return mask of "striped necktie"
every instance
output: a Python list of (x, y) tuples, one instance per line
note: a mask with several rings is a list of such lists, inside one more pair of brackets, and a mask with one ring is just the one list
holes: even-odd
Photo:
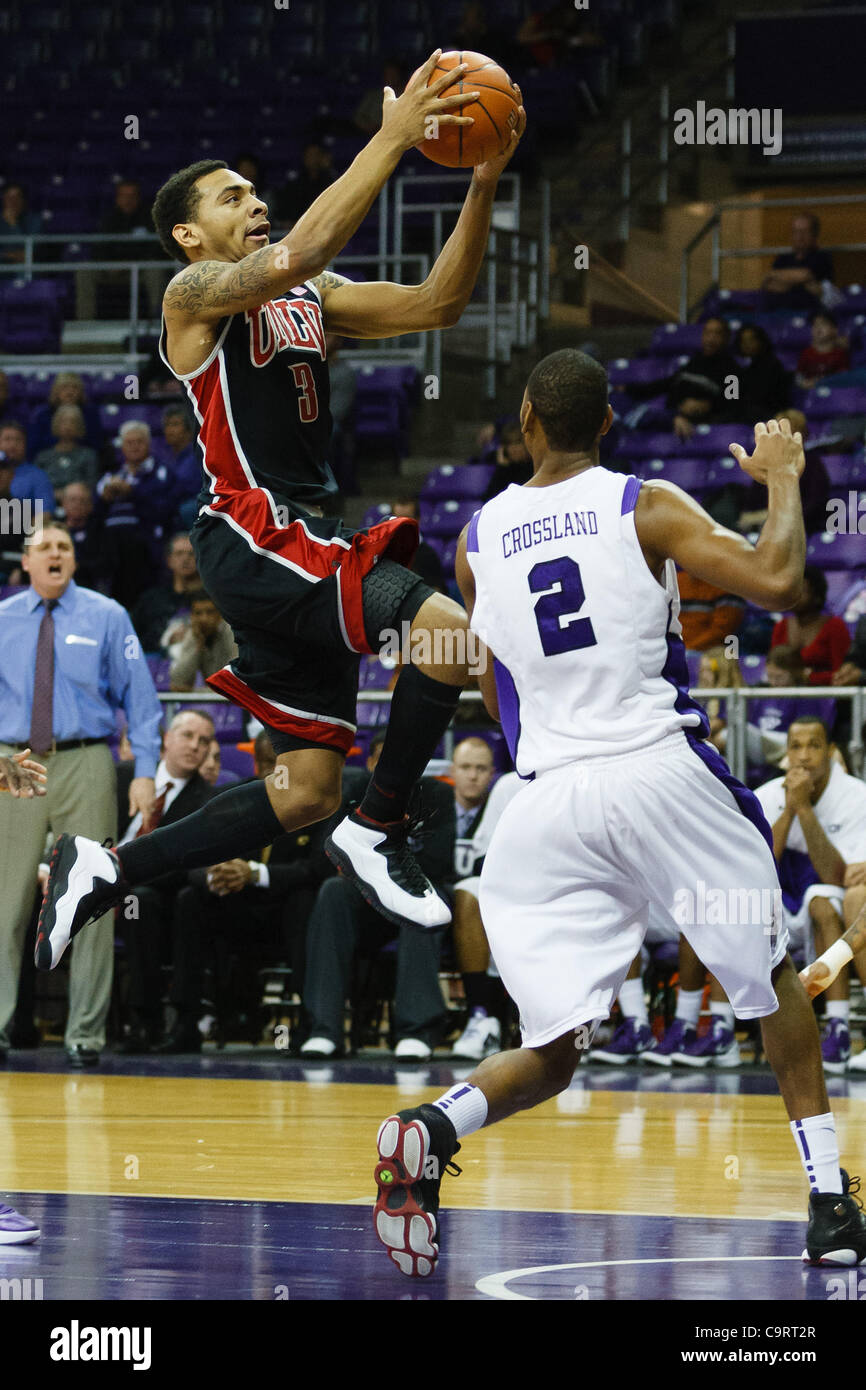
[(138, 838), (143, 835), (151, 833), (160, 825), (165, 808), (166, 801), (168, 794), (173, 788), (174, 784), (168, 781), (161, 793), (156, 798), (150, 816), (146, 819), (142, 817), (142, 823), (134, 838)]

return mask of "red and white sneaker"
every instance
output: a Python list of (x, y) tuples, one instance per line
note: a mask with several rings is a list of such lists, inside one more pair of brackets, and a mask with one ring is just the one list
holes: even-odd
[(378, 1195), (374, 1210), (374, 1224), (377, 1236), (401, 1272), (409, 1276), (426, 1277), (434, 1272), (439, 1253), (439, 1191), (442, 1174), (447, 1171), (459, 1176), (461, 1169), (450, 1161), (459, 1148), (452, 1123), (442, 1111), (429, 1103), (419, 1107), (399, 1112), (385, 1120), (379, 1130), (377, 1143), (380, 1160), (374, 1172)]

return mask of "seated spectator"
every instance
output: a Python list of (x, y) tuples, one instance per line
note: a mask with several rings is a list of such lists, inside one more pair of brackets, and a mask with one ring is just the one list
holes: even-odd
[(172, 660), (170, 668), (170, 690), (175, 691), (189, 691), (195, 687), (199, 675), (205, 680), (230, 662), (239, 654), (231, 629), (221, 616), (212, 599), (202, 588), (189, 594), (190, 616), (189, 626)]
[(768, 420), (790, 404), (791, 378), (774, 351), (770, 337), (763, 328), (749, 324), (743, 326), (738, 333), (735, 348), (736, 355), (747, 358), (748, 364), (739, 374), (739, 399), (733, 406), (733, 416), (749, 425)]
[[(789, 727), (787, 744), (789, 765), (786, 775), (758, 787), (756, 794), (771, 828), (782, 893), (784, 922), (790, 935), (792, 953), (802, 952), (808, 964), (842, 936), (846, 874), (849, 867), (866, 861), (866, 784), (832, 763), (830, 730), (820, 721), (807, 717), (795, 720)], [(821, 1044), (825, 1070), (844, 1073), (850, 1053), (848, 970), (846, 966), (826, 992), (827, 1024)]]
[(222, 771), (222, 746), (217, 738), (213, 738), (210, 743), (207, 754), (199, 770), (200, 775), (210, 786), (221, 787), (237, 783), (240, 779), (236, 773), (226, 770)]
[(191, 593), (202, 589), (192, 544), (187, 533), (179, 531), (167, 541), (164, 553), (169, 578), (148, 589), (141, 596), (131, 616), (145, 653), (167, 656), (171, 648), (180, 644), (188, 629)]
[[(277, 224), (280, 228), (290, 228), (316, 199), (337, 177), (331, 152), (318, 141), (309, 141), (304, 148), (302, 156), (302, 170), (296, 178), (276, 192), (275, 213)], [(382, 95), (380, 91), (379, 100), (379, 117), (376, 128), (381, 124)]]
[(524, 441), (519, 422), (509, 422), (502, 427), (499, 443), (496, 449), (494, 459), (496, 470), (487, 487), (483, 500), (487, 501), (498, 495), (512, 484), (523, 485), (532, 477), (532, 462)]
[[(197, 1016), (201, 997), (200, 951), (178, 895), (189, 879), (184, 871), (172, 871), (144, 885), (131, 885), (127, 898), (135, 904), (135, 913), (121, 911), (117, 924), (125, 942), (129, 984), (130, 1028), (118, 1050), (125, 1053), (145, 1052), (159, 1044), (162, 1031), (162, 992), (161, 967), (165, 959), (173, 963), (169, 1000), (182, 1017)], [(213, 796), (213, 790), (198, 773), (215, 732), (211, 718), (200, 711), (184, 710), (175, 715), (163, 737), (162, 755), (155, 776), (156, 801), (146, 826), (139, 811), (131, 820), (128, 813), (128, 781), (134, 765), (118, 764), (118, 811), (119, 845), (131, 842), (137, 835), (173, 823), (199, 809)]]
[(37, 512), (44, 520), (52, 515), (56, 508), (54, 489), (48, 476), (43, 469), (27, 461), (27, 436), (23, 425), (15, 420), (7, 420), (0, 428), (0, 454), (13, 471), (8, 496), (30, 505), (35, 521)]
[(806, 565), (804, 575), (804, 584), (801, 597), (788, 616), (779, 620), (772, 631), (771, 648), (781, 645), (792, 646), (800, 652), (806, 671), (807, 683), (813, 685), (830, 685), (835, 672), (840, 669), (851, 645), (850, 635), (844, 620), (827, 613), (824, 606), (827, 592), (827, 581), (823, 571), (815, 566)]
[[(733, 418), (732, 403), (727, 393), (731, 381), (739, 379), (740, 368), (729, 347), (730, 330), (726, 322), (719, 318), (708, 318), (703, 325), (701, 349), (668, 381), (667, 408), (673, 412), (673, 429), (681, 439), (690, 438), (697, 423), (720, 423)], [(652, 395), (657, 384), (653, 382)]]
[(243, 178), (251, 183), (259, 200), (263, 202), (270, 207), (274, 199), (274, 191), (269, 187), (262, 162), (258, 156), (250, 152), (240, 152), (231, 167)]
[(112, 595), (130, 609), (147, 585), (149, 575), (160, 561), (164, 533), (172, 522), (176, 508), (176, 495), (168, 466), (157, 462), (152, 455), (150, 429), (144, 422), (128, 420), (120, 428), (121, 468), (103, 474), (97, 485), (99, 512), (104, 521), (106, 540), (112, 571)]
[[(99, 230), (113, 237), (148, 238), (155, 236), (149, 208), (143, 199), (140, 184), (134, 178), (122, 178), (114, 185), (112, 206), (103, 218)], [(162, 296), (169, 274), (156, 241), (133, 248), (121, 241), (113, 240), (98, 246), (100, 259), (124, 261), (130, 260), (159, 261), (157, 265), (142, 270), (140, 280), (146, 299), (146, 309), (151, 317), (159, 317)], [(128, 270), (97, 273), (97, 283), (102, 291), (101, 317), (126, 317), (129, 311), (130, 293), (130, 278)], [(85, 307), (79, 302), (79, 316), (91, 317), (80, 312)]]
[[(306, 969), (303, 996), (311, 1034), (301, 1048), (302, 1057), (330, 1058), (344, 1055), (344, 1005), (350, 991), (353, 965), (357, 955), (374, 956), (388, 943), (397, 939), (397, 976), (393, 1016), (397, 1057), (424, 1060), (429, 1058), (444, 1029), (446, 1011), (438, 979), (442, 934), (394, 925), (366, 902), (353, 883), (341, 876), (328, 879), (320, 886), (308, 924)], [(426, 834), (409, 840), (420, 866), (439, 892), (450, 898), (448, 887), (454, 880), (455, 812), (453, 790), (437, 779), (424, 777), (418, 785), (417, 812)], [(385, 733), (374, 736), (367, 761), (367, 773), (375, 771)], [(344, 803), (363, 794), (362, 777), (344, 786)]]
[[(800, 432), (804, 442), (805, 466), (800, 479), (800, 492), (807, 535), (823, 532), (826, 526), (831, 488), (830, 480), (819, 453), (808, 445), (809, 428), (802, 410), (789, 409), (776, 414), (776, 420), (789, 420), (792, 432)], [(745, 490), (741, 489), (742, 509), (736, 524), (740, 531), (750, 531), (764, 524), (767, 517), (767, 491), (765, 485), (755, 482)]]
[(399, 97), (405, 85), (405, 75), (402, 63), (394, 58), (388, 58), (383, 64), (380, 84), (366, 89), (352, 116), (352, 123), (355, 129), (369, 137), (376, 133), (382, 125), (383, 93), (385, 87), (390, 87)]
[(82, 442), (98, 452), (102, 450), (104, 439), (98, 408), (87, 401), (83, 379), (75, 372), (59, 372), (53, 379), (47, 403), (37, 409), (30, 422), (28, 437), (30, 454), (34, 457), (44, 450), (53, 447), (52, 423), (55, 411), (61, 405), (76, 405), (81, 409), (85, 424), (85, 433)]
[[(447, 593), (447, 585), (441, 560), (435, 550), (422, 538), (409, 568), (439, 592)], [(395, 517), (410, 517), (418, 521), (420, 513), (420, 506), (417, 494), (402, 494), (397, 496), (391, 505), (391, 515)]]
[(0, 200), (0, 261), (8, 264), (25, 262), (25, 248), (22, 238), (33, 235), (38, 235), (42, 230), (42, 215), (28, 210), (28, 200), (23, 185), (13, 181), (7, 184), (3, 190)]
[(811, 325), (811, 345), (801, 351), (797, 366), (797, 384), (804, 389), (811, 389), (825, 377), (846, 371), (850, 368), (850, 352), (847, 339), (840, 334), (834, 317), (828, 310), (819, 310), (813, 317)]
[(841, 686), (852, 686), (866, 684), (866, 615), (858, 619), (852, 643), (846, 658), (831, 678), (831, 684)]
[(677, 575), (680, 599), (679, 617), (684, 645), (690, 651), (703, 651), (710, 647), (716, 647), (728, 637), (738, 632), (745, 612), (744, 601), (735, 595), (729, 594), (681, 570)]
[[(270, 846), (245, 846), (239, 857), (213, 867), (190, 871), (188, 884), (178, 892), (176, 915), (189, 933), (195, 985), (185, 991), (189, 1004), (182, 1012), (163, 1049), (172, 1052), (199, 1050), (201, 1041), (195, 1023), (204, 961), (210, 953), (214, 962), (214, 990), (219, 1040), (225, 1039), (231, 1012), (253, 1041), (259, 1033), (255, 1015), (261, 997), (257, 977), (259, 967), (279, 961), (289, 964), (296, 993), (304, 978), (307, 925), (320, 885), (333, 872), (323, 848), (331, 820), (280, 834)], [(262, 781), (275, 770), (276, 756), (266, 733), (261, 731), (254, 742), (255, 777)], [(238, 958), (233, 971), (232, 957)]]
[(330, 409), (332, 420), (329, 461), (342, 491), (355, 493), (357, 489), (354, 473), (354, 439), (353, 428), (355, 403), (357, 395), (357, 378), (355, 369), (347, 362), (341, 359), (342, 338), (335, 334), (326, 334), (326, 347), (330, 385)]
[(91, 490), (95, 487), (98, 475), (98, 458), (95, 450), (82, 443), (86, 430), (83, 412), (78, 405), (62, 405), (57, 408), (52, 416), (51, 427), (55, 442), (51, 448), (42, 451), (35, 457), (35, 464), (46, 472), (53, 485), (57, 498), (67, 484), (75, 482), (85, 483)]
[(190, 529), (197, 513), (196, 499), (202, 485), (202, 468), (195, 446), (195, 432), (193, 420), (187, 407), (179, 403), (166, 406), (162, 412), (161, 418), (164, 440), (168, 450), (174, 489), (182, 522)]
[[(743, 688), (744, 682), (737, 658), (729, 655), (722, 645), (702, 651), (698, 675), (698, 688), (719, 690)], [(727, 724), (726, 704), (723, 698), (712, 697), (705, 700), (704, 705), (710, 724), (709, 738), (720, 750), (724, 749)]]
[(774, 310), (788, 310), (796, 312), (815, 312), (828, 285), (832, 287), (834, 276), (832, 257), (817, 246), (821, 223), (814, 214), (800, 213), (793, 218), (791, 232), (791, 251), (776, 255), (771, 271), (761, 283), (768, 307)]
[(75, 551), (76, 565), (75, 577), (77, 585), (107, 592), (111, 580), (105, 565), (102, 524), (94, 514), (94, 498), (90, 488), (85, 482), (69, 482), (60, 493), (60, 511), (72, 537)]

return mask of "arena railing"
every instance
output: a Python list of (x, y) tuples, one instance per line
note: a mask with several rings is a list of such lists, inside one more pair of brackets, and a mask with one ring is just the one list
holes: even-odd
[[(790, 246), (733, 247), (724, 244), (724, 218), (727, 213), (739, 211), (753, 212), (783, 208), (812, 210), (821, 207), (866, 204), (866, 194), (835, 195), (753, 199), (746, 198), (726, 200), (715, 205), (712, 214), (684, 247), (681, 256), (679, 317), (681, 322), (688, 322), (699, 307), (708, 291), (727, 287), (721, 284), (723, 263), (738, 260), (768, 258), (790, 251)], [(706, 240), (709, 238), (709, 278), (695, 299), (691, 299), (692, 270), (696, 254), (701, 247), (707, 255)], [(866, 252), (866, 241), (851, 243), (822, 244), (821, 249), (832, 252)]]
[[(847, 745), (853, 774), (862, 778), (864, 773), (863, 725), (866, 720), (866, 686), (846, 687), (822, 686), (804, 687), (765, 687), (755, 686), (736, 689), (695, 687), (690, 693), (702, 703), (714, 698), (724, 703), (728, 735), (725, 757), (732, 772), (743, 783), (747, 775), (746, 734), (749, 701), (771, 697), (811, 702), (817, 699), (832, 699), (851, 704), (851, 736)], [(180, 707), (192, 703), (227, 703), (222, 697), (205, 690), (198, 689), (190, 692), (159, 692), (159, 700), (166, 705)], [(388, 691), (364, 690), (358, 693), (358, 703), (389, 703), (393, 695)], [(444, 756), (451, 757), (458, 732), (452, 726), (446, 733), (444, 741)], [(460, 698), (461, 705), (481, 704), (482, 698), (479, 691), (464, 691)]]

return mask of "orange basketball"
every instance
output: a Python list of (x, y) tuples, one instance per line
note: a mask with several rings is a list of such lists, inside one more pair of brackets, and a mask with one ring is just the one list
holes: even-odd
[(503, 152), (518, 121), (520, 99), (506, 71), (485, 55), (470, 51), (451, 51), (442, 54), (428, 82), (428, 86), (447, 71), (466, 61), (470, 66), (460, 81), (442, 91), (442, 97), (479, 91), (479, 100), (451, 113), (474, 118), (473, 126), (440, 125), (437, 133), (419, 144), (417, 148), (434, 163), (450, 167), (472, 167)]

